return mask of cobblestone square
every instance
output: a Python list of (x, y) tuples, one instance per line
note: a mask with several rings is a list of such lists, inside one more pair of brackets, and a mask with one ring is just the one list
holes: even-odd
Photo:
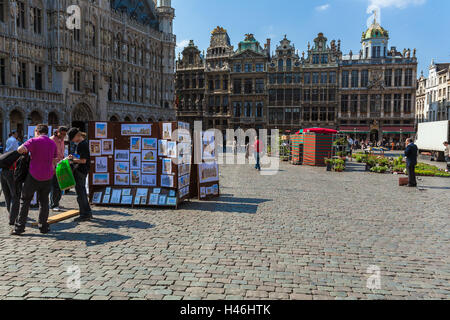
[[(398, 187), (398, 176), (365, 173), (354, 163), (346, 173), (327, 173), (324, 168), (296, 166), (281, 162), (280, 172), (271, 176), (262, 176), (250, 166), (220, 166), (222, 196), (217, 201), (207, 202), (193, 201), (183, 204), (179, 210), (95, 208), (95, 219), (89, 223), (77, 224), (69, 220), (53, 226), (51, 234), (41, 235), (36, 229), (28, 228), (24, 237), (9, 236), (6, 209), (2, 208), (0, 232), (0, 299), (29, 299), (38, 298), (61, 299), (304, 299), (450, 299), (449, 235), (450, 180), (443, 178), (422, 178), (419, 189)], [(367, 289), (368, 266), (376, 266), (380, 269), (381, 289)], [(76, 208), (75, 195), (66, 195), (62, 204), (68, 208)], [(80, 270), (80, 289), (73, 287), (74, 267)], [(37, 211), (31, 211), (30, 219), (37, 219)]]

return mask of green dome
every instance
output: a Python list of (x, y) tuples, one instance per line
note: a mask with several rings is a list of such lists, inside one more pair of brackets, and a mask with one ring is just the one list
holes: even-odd
[(388, 31), (381, 27), (378, 23), (375, 23), (371, 25), (371, 26), (367, 31), (363, 32), (362, 36), (362, 40), (365, 40), (375, 38), (389, 38), (389, 34)]

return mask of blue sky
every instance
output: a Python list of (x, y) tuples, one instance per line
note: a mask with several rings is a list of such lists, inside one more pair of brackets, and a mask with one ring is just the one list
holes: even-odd
[(177, 36), (177, 42), (180, 47), (186, 46), (189, 40), (193, 39), (200, 50), (206, 50), (209, 45), (210, 32), (218, 25), (227, 29), (235, 49), (246, 33), (254, 33), (257, 40), (264, 44), (267, 38), (272, 38), (272, 52), (285, 33), (300, 52), (306, 51), (308, 41), (312, 42), (319, 32), (323, 32), (329, 41), (341, 39), (341, 49), (345, 54), (351, 50), (355, 53), (359, 52), (361, 34), (366, 29), (367, 19), (372, 15), (366, 12), (374, 4), (381, 9), (381, 25), (391, 33), (389, 46), (396, 46), (400, 52), (405, 48), (416, 48), (419, 60), (418, 77), (422, 69), (426, 76), (432, 57), (437, 62), (450, 62), (450, 27), (448, 23), (448, 15), (450, 11), (450, 1), (446, 0), (171, 0), (176, 12), (174, 31)]

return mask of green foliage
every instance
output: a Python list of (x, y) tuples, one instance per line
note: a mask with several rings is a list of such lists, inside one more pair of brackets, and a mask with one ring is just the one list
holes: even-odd
[(385, 173), (389, 170), (388, 166), (375, 166), (370, 169), (371, 172), (380, 173)]
[(337, 139), (333, 143), (333, 145), (338, 146), (347, 146), (348, 144), (348, 142), (346, 138), (345, 137)]
[(346, 169), (345, 168), (343, 165), (335, 165), (334, 167), (334, 171), (338, 172), (342, 172)]

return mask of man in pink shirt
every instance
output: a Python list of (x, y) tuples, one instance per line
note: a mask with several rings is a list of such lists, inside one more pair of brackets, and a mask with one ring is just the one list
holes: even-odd
[(15, 229), (10, 233), (13, 235), (21, 235), (25, 230), (30, 204), (33, 198), (35, 192), (37, 192), (40, 209), (39, 214), (38, 225), (41, 233), (47, 234), (50, 230), (47, 220), (49, 215), (49, 195), (57, 161), (57, 148), (55, 142), (48, 137), (48, 125), (38, 124), (35, 130), (35, 138), (30, 139), (16, 150), (21, 154), (25, 154), (29, 153), (31, 158), (29, 168), (29, 173), (23, 185), (20, 211), (15, 224)]
[[(61, 126), (56, 130), (54, 134), (50, 139), (55, 142), (57, 149), (57, 162), (59, 162), (65, 158), (65, 146), (64, 141), (68, 131), (68, 127)], [(59, 185), (55, 174), (52, 181), (52, 185), (50, 195), (50, 208), (55, 212), (60, 211), (60, 202), (62, 195)]]

